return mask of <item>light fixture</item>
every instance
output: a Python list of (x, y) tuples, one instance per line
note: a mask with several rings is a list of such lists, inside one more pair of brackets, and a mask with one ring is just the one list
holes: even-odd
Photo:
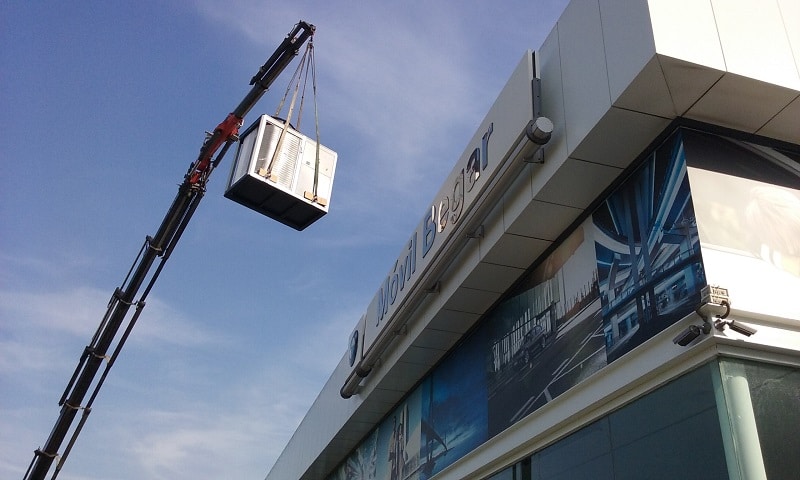
[(546, 117), (540, 116), (527, 124), (525, 133), (529, 140), (535, 144), (541, 146), (549, 142), (554, 128), (552, 121)]
[(522, 132), (515, 146), (512, 148), (510, 158), (515, 161), (521, 161), (525, 163), (544, 163), (543, 151), (542, 148), (551, 139), (554, 128), (553, 122), (549, 118), (542, 116), (538, 116), (528, 122)]

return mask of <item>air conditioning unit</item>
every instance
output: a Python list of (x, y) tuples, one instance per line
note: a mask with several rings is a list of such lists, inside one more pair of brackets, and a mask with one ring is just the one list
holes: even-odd
[(236, 156), (226, 188), (225, 197), (298, 230), (303, 230), (328, 212), (337, 157), (335, 152), (305, 136), (283, 121), (263, 114), (259, 119), (246, 129), (241, 136)]

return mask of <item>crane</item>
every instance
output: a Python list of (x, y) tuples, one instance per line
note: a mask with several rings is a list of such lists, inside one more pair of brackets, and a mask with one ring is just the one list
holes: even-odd
[[(209, 177), (232, 144), (237, 141), (239, 128), (247, 114), (291, 61), (305, 42), (314, 36), (315, 26), (300, 20), (249, 82), (252, 87), (235, 109), (206, 137), (196, 160), (191, 163), (174, 199), (155, 234), (147, 237), (120, 287), (116, 288), (109, 301), (104, 315), (88, 346), (84, 348), (76, 368), (59, 401), (60, 413), (44, 446), (36, 449), (23, 480), (43, 480), (57, 459), (56, 466), (51, 479), (56, 478), (91, 412), (93, 403), (102, 385), (143, 310), (148, 295), (204, 195)], [(63, 454), (57, 453), (69, 434), (69, 440)], [(76, 427), (71, 428), (78, 412), (82, 412)], [(105, 367), (95, 383), (96, 377), (104, 362)], [(123, 326), (124, 330), (114, 346), (114, 342)], [(138, 300), (137, 295), (142, 286), (146, 286)], [(84, 402), (91, 389), (88, 401)]]

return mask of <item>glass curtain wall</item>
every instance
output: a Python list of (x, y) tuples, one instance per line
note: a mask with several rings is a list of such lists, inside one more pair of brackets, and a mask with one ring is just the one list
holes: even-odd
[(800, 385), (800, 369), (758, 362), (728, 359), (722, 359), (720, 363), (720, 381), (724, 397), (719, 400), (726, 406), (721, 422), (724, 430), (728, 430), (730, 447), (735, 453), (729, 460), (730, 468), (739, 474), (742, 479), (760, 478), (775, 479), (797, 479), (800, 471)]
[(800, 379), (800, 368), (727, 358), (704, 365), (558, 441), (516, 464), (492, 476), (489, 480), (562, 480), (603, 479), (628, 480), (645, 478), (655, 480), (693, 479), (772, 480), (796, 479), (800, 466)]

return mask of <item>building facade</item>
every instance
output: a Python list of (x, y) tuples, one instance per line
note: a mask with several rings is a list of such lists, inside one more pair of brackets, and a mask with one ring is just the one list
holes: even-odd
[(794, 300), (800, 290), (800, 3), (794, 0), (573, 0), (539, 50), (527, 51), (402, 250), (351, 334), (347, 351), (266, 479), (597, 479), (668, 478), (771, 479), (796, 478), (800, 464), (800, 304)]

